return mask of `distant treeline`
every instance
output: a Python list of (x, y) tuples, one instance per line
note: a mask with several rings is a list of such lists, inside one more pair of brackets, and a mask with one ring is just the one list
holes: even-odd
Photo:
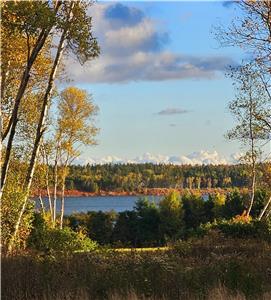
[[(171, 165), (146, 163), (144, 164), (118, 164), (88, 165), (84, 166), (74, 165), (70, 167), (69, 175), (66, 180), (66, 185), (67, 189), (75, 189), (86, 192), (111, 191), (141, 191), (145, 188), (187, 188), (191, 189), (212, 188), (245, 187), (249, 185), (250, 172), (247, 165), (242, 164), (234, 165), (195, 165), (197, 166), (185, 165), (179, 166)], [(261, 176), (263, 176), (268, 165), (262, 163), (259, 167)]]

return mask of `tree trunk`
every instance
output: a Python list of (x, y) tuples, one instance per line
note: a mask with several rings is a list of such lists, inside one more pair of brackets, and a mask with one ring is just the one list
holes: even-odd
[(45, 214), (45, 209), (43, 201), (41, 194), (40, 192), (39, 199), (39, 200), (41, 208), (42, 214)]
[(46, 151), (45, 145), (44, 144), (43, 151), (43, 163), (46, 167), (46, 188), (48, 200), (50, 213), (52, 224), (53, 222), (53, 211), (51, 195), (50, 190), (49, 176), (50, 172), (50, 168), (48, 156), (49, 155)]
[(258, 219), (261, 220), (267, 210), (271, 203), (271, 197), (270, 195), (269, 199), (261, 212)]
[(64, 211), (65, 193), (65, 178), (63, 178), (62, 188), (61, 195), (61, 208), (60, 223), (60, 229), (64, 228), (63, 227), (63, 223)]
[(61, 208), (60, 225), (60, 229), (64, 228), (63, 227), (63, 222), (64, 212), (65, 206), (64, 208), (65, 196), (65, 184), (67, 173), (67, 168), (69, 160), (69, 155), (67, 155), (63, 168), (63, 173), (62, 184), (61, 201)]
[(54, 168), (54, 191), (53, 208), (53, 226), (55, 226), (56, 218), (56, 210), (57, 194), (58, 177), (58, 157), (57, 159), (58, 153), (58, 148), (57, 146), (56, 153)]
[(256, 177), (255, 166), (253, 166), (254, 170), (253, 171), (252, 183), (251, 190), (251, 197), (250, 204), (249, 208), (247, 212), (247, 216), (249, 216), (251, 212), (253, 206), (255, 195), (255, 189)]
[[(0, 97), (0, 177), (1, 179), (2, 161), (2, 100)], [(1, 181), (0, 184), (0, 203), (1, 205), (2, 194)]]
[(50, 190), (49, 185), (48, 171), (47, 170), (46, 179), (46, 185), (48, 200), (50, 213), (52, 222), (53, 222), (53, 211), (52, 202)]
[(247, 212), (247, 216), (249, 216), (251, 212), (254, 202), (255, 195), (256, 179), (256, 154), (254, 142), (255, 142), (255, 138), (253, 128), (253, 123), (252, 125), (253, 120), (252, 120), (254, 116), (253, 111), (253, 107), (252, 94), (250, 90), (250, 97), (249, 116), (249, 132), (251, 144), (251, 155), (252, 163), (251, 168), (252, 166), (252, 177), (251, 192), (251, 196), (250, 205)]

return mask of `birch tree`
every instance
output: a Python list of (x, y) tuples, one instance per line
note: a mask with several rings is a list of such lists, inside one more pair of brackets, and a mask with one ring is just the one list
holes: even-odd
[[(52, 29), (56, 23), (58, 11), (62, 3), (61, 1), (51, 2), (32, 1), (24, 2), (7, 1), (1, 4), (2, 12), (2, 26), (7, 36), (19, 35), (24, 37), (26, 41), (26, 49), (27, 57), (23, 67), (20, 82), (15, 97), (11, 115), (6, 130), (2, 135), (2, 139), (8, 137), (5, 154), (1, 171), (1, 196), (5, 186), (10, 160), (18, 119), (19, 108), (30, 78), (32, 68), (39, 54), (49, 37)], [(9, 60), (4, 65), (3, 76), (4, 74), (4, 79), (2, 82), (2, 90), (5, 95), (6, 78), (10, 65)], [(5, 40), (4, 42), (4, 49), (5, 47)]]
[[(229, 27), (221, 26), (216, 26), (216, 35), (218, 40), (222, 46), (227, 47), (236, 46), (241, 48), (249, 57), (249, 62), (244, 62), (243, 67), (248, 63), (253, 66), (253, 71), (257, 78), (257, 85), (256, 90), (260, 86), (266, 101), (265, 106), (262, 110), (254, 111), (252, 109), (252, 118), (258, 125), (260, 130), (270, 139), (271, 133), (271, 95), (270, 91), (271, 69), (271, 1), (269, 0), (258, 1), (248, 0), (241, 0), (233, 2), (237, 12), (240, 12), (237, 17), (233, 19)], [(258, 218), (261, 219), (270, 205), (271, 203), (271, 197)]]
[(229, 109), (238, 124), (226, 134), (229, 139), (240, 141), (245, 154), (239, 159), (248, 164), (251, 179), (250, 186), (250, 202), (247, 210), (246, 215), (249, 216), (254, 202), (257, 172), (257, 165), (261, 160), (262, 151), (261, 150), (263, 142), (269, 138), (268, 132), (261, 125), (261, 123), (256, 116), (260, 114), (268, 109), (268, 98), (257, 73), (256, 73), (251, 65), (247, 65), (232, 70), (231, 77), (234, 81), (234, 85), (236, 89), (236, 95), (234, 100), (229, 105)]
[[(57, 127), (55, 135), (55, 142), (57, 146), (56, 151), (55, 166), (53, 167), (61, 172), (54, 171), (55, 176), (59, 176), (61, 201), (60, 229), (63, 225), (65, 193), (65, 181), (69, 171), (69, 165), (81, 154), (80, 150), (81, 146), (93, 145), (96, 143), (95, 138), (98, 131), (94, 124), (94, 117), (97, 112), (97, 107), (93, 104), (91, 96), (84, 90), (79, 89), (75, 87), (69, 87), (61, 92), (58, 107), (58, 114)], [(55, 211), (56, 211), (55, 200), (54, 202), (54, 216), (56, 215)], [(55, 181), (55, 190), (58, 183)]]
[[(36, 165), (42, 138), (47, 128), (46, 123), (48, 112), (53, 90), (55, 78), (64, 52), (65, 50), (67, 53), (71, 52), (75, 55), (80, 63), (83, 63), (98, 56), (99, 52), (99, 48), (96, 39), (92, 35), (91, 27), (92, 28), (91, 18), (87, 14), (89, 4), (82, 1), (61, 2), (61, 8), (59, 8), (59, 14), (55, 24), (54, 32), (59, 38), (57, 43), (55, 56), (53, 59), (52, 66), (44, 93), (42, 99), (42, 103), (36, 130), (33, 148), (31, 152), (31, 156), (24, 184), (25, 194), (22, 207), (15, 225), (14, 231), (11, 237), (8, 249), (11, 253), (16, 237), (27, 203)], [(9, 137), (6, 149), (6, 155), (2, 170), (3, 171), (2, 176), (3, 189), (5, 184), (12, 146), (14, 139), (18, 112), (16, 112), (16, 118), (12, 117), (13, 122), (10, 130)], [(56, 2), (54, 7), (59, 7), (60, 3)], [(21, 102), (21, 98), (18, 104), (18, 109)]]

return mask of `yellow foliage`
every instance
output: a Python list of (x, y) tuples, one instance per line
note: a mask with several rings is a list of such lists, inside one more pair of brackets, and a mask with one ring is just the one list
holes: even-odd
[(243, 213), (241, 214), (243, 215), (237, 215), (232, 219), (233, 223), (250, 223), (252, 221), (252, 217), (247, 215), (247, 213), (245, 209)]

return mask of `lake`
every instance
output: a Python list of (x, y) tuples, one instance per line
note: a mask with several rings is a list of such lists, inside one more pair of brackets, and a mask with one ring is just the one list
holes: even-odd
[[(140, 197), (138, 196), (94, 196), (90, 197), (69, 197), (65, 198), (65, 215), (69, 215), (75, 212), (101, 211), (105, 212), (112, 210), (119, 212), (127, 210), (131, 210), (135, 207), (135, 203)], [(148, 196), (148, 200), (158, 203), (162, 197), (160, 196)], [(60, 207), (61, 203), (59, 199), (57, 202), (57, 212), (60, 212)], [(48, 199), (44, 199), (46, 207), (48, 207)], [(37, 204), (37, 208), (39, 208), (39, 204)]]

